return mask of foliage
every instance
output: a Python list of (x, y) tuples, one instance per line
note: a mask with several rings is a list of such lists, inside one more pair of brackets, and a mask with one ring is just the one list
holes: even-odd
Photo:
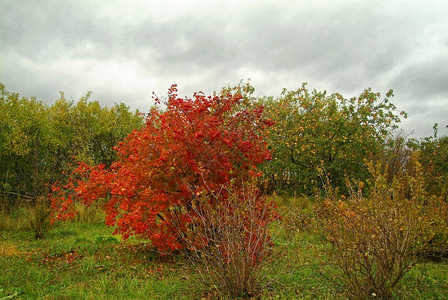
[(27, 193), (35, 195), (40, 193), (46, 180), (51, 176), (49, 172), (53, 158), (48, 154), (54, 147), (51, 138), (51, 127), (47, 114), (45, 113), (46, 107), (43, 103), (33, 98), (29, 99), (23, 98), (19, 98), (18, 94), (10, 93), (6, 91), (3, 85), (0, 85), (0, 109), (1, 113), (0, 124), (0, 191), (4, 193), (17, 192), (24, 194)]
[(391, 299), (396, 286), (402, 278), (418, 261), (420, 253), (426, 250), (429, 243), (439, 231), (447, 226), (446, 219), (447, 204), (437, 199), (425, 195), (420, 167), (417, 161), (414, 177), (407, 174), (393, 178), (392, 182), (387, 181), (387, 169), (379, 163), (375, 165), (371, 162), (369, 166), (374, 180), (370, 195), (364, 198), (362, 191), (364, 183), (360, 182), (356, 190), (351, 188), (350, 196), (346, 199), (335, 201), (336, 196), (330, 192), (329, 199), (325, 201), (327, 223), (325, 229), (328, 240), (333, 244), (333, 249), (330, 253), (329, 258), (342, 272), (342, 285), (348, 297), (356, 299), (365, 299), (373, 296), (385, 299)]
[[(408, 140), (407, 145), (412, 151), (412, 158), (422, 164), (422, 171), (425, 184), (424, 185), (425, 192), (429, 194), (443, 199), (447, 203), (448, 189), (448, 136), (438, 137), (438, 125), (434, 124), (434, 135), (420, 140), (412, 139)], [(431, 241), (427, 250), (421, 254), (431, 258), (439, 258), (447, 255), (448, 251), (448, 225), (446, 227), (438, 231)], [(448, 224), (448, 211), (446, 208), (444, 212), (445, 224)]]
[[(400, 133), (395, 136), (391, 137), (387, 140), (386, 145), (383, 152), (380, 156), (378, 160), (388, 167), (387, 178), (386, 178), (389, 183), (393, 182), (394, 177), (400, 177), (406, 174), (414, 175), (415, 171), (415, 167), (416, 159), (414, 151), (409, 147), (406, 138)], [(422, 171), (422, 167), (418, 170)]]
[[(263, 169), (269, 184), (268, 189), (280, 193), (313, 195), (318, 187), (322, 187), (317, 168), (327, 171), (333, 185), (344, 190), (346, 176), (359, 178), (361, 180), (368, 178), (369, 174), (364, 167), (364, 159), (372, 158), (381, 153), (383, 149), (383, 143), (400, 120), (396, 112), (396, 108), (388, 99), (394, 95), (389, 91), (384, 99), (380, 100), (381, 94), (373, 92), (369, 89), (364, 90), (359, 97), (355, 97), (348, 99), (339, 94), (327, 95), (327, 92), (310, 91), (304, 83), (298, 90), (293, 91), (283, 90), (281, 98), (275, 99), (269, 98), (264, 100), (267, 116), (276, 121), (269, 136), (269, 146), (273, 153), (273, 158), (271, 162), (264, 164)], [(399, 113), (406, 116), (404, 112)]]
[(448, 136), (438, 137), (438, 126), (436, 122), (434, 126), (434, 135), (420, 140), (420, 141), (413, 139), (408, 142), (409, 146), (415, 151), (417, 156), (423, 167), (424, 174), (426, 185), (426, 190), (431, 194), (440, 196), (447, 200), (448, 192)]
[(112, 107), (101, 107), (99, 101), (90, 101), (91, 93), (89, 92), (76, 103), (66, 100), (64, 93), (61, 92), (61, 96), (52, 106), (48, 108), (48, 112), (51, 118), (53, 127), (57, 129), (54, 136), (56, 142), (59, 147), (57, 155), (61, 156), (68, 162), (73, 156), (76, 161), (83, 161), (90, 164), (104, 164), (109, 167), (116, 158), (116, 154), (113, 148), (129, 134), (133, 129), (137, 129), (143, 126), (142, 118), (138, 111), (134, 113), (129, 111), (129, 107), (122, 103), (116, 104)]
[(103, 107), (96, 101), (89, 101), (90, 93), (77, 102), (67, 101), (62, 92), (60, 98), (53, 105), (49, 106), (34, 98), (19, 97), (17, 93), (8, 92), (4, 85), (0, 85), (0, 192), (5, 200), (9, 201), (6, 206), (13, 206), (16, 199), (12, 195), (23, 195), (33, 198), (44, 195), (48, 192), (47, 185), (60, 178), (62, 171), (70, 169), (69, 164), (73, 159), (109, 165), (116, 159), (112, 147), (124, 138), (132, 129), (141, 127), (143, 118), (137, 113), (130, 112), (128, 107), (123, 104), (117, 104), (111, 108)]
[[(263, 107), (254, 107), (243, 94), (250, 93), (250, 86), (241, 86), (234, 89), (224, 89), (222, 93), (207, 97), (201, 93), (195, 93), (192, 99), (178, 98), (176, 86), (172, 86), (169, 92), (165, 112), (155, 107), (147, 114), (145, 126), (140, 130), (135, 130), (122, 142), (116, 147), (118, 159), (109, 169), (102, 165), (91, 167), (82, 162), (74, 172), (69, 182), (54, 187), (52, 199), (55, 217), (64, 219), (73, 215), (73, 204), (79, 201), (89, 205), (101, 197), (106, 197), (106, 224), (116, 226), (116, 232), (121, 234), (126, 238), (134, 234), (150, 240), (153, 246), (162, 251), (181, 249), (186, 245), (177, 232), (187, 232), (191, 221), (189, 214), (194, 196), (215, 191), (233, 178), (245, 179), (261, 176), (256, 166), (270, 158), (265, 139), (265, 130), (271, 123), (262, 117)], [(227, 193), (221, 193), (219, 201), (227, 199)], [(156, 98), (156, 102), (160, 103), (160, 99)]]

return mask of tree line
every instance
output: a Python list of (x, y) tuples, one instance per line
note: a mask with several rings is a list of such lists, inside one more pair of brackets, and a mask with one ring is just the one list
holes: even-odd
[[(347, 178), (355, 178), (360, 181), (369, 180), (370, 175), (366, 167), (366, 160), (385, 160), (390, 167), (389, 173), (404, 172), (411, 156), (417, 157), (424, 171), (427, 191), (446, 198), (448, 177), (448, 137), (437, 135), (437, 123), (434, 128), (434, 135), (421, 139), (407, 139), (396, 134), (401, 119), (406, 117), (406, 113), (398, 110), (390, 100), (394, 93), (390, 91), (383, 97), (370, 89), (363, 90), (359, 96), (348, 99), (337, 93), (329, 95), (324, 91), (308, 90), (306, 83), (296, 90), (284, 90), (279, 97), (254, 98), (254, 88), (248, 85), (226, 89), (240, 91), (247, 107), (263, 105), (265, 117), (273, 120), (274, 124), (270, 129), (267, 143), (273, 157), (260, 167), (264, 174), (262, 182), (266, 192), (293, 195), (314, 195), (328, 180), (344, 193)], [(92, 99), (90, 92), (77, 101), (67, 100), (63, 92), (51, 106), (33, 97), (21, 97), (16, 93), (8, 91), (5, 86), (0, 84), (0, 190), (4, 199), (14, 202), (18, 195), (31, 198), (48, 193), (49, 185), (63, 177), (63, 173), (73, 171), (77, 162), (82, 161), (92, 165), (103, 164), (108, 168), (116, 159), (115, 146), (134, 130), (144, 126), (143, 116), (137, 111), (133, 111), (122, 102), (109, 108)]]

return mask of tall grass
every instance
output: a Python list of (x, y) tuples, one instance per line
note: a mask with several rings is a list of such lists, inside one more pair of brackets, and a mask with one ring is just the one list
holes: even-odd
[[(0, 206), (0, 231), (7, 232), (32, 232), (37, 240), (45, 237), (45, 233), (49, 230), (51, 226), (49, 220), (50, 210), (48, 201), (43, 197), (38, 197), (33, 201), (28, 202), (18, 201), (16, 202), (20, 203), (13, 206), (5, 205)], [(75, 209), (77, 213), (76, 217), (72, 222), (89, 223), (104, 223), (104, 212), (99, 204), (88, 207), (81, 205), (77, 205)], [(5, 199), (3, 199), (2, 204), (8, 203)], [(56, 222), (53, 226), (57, 226)]]

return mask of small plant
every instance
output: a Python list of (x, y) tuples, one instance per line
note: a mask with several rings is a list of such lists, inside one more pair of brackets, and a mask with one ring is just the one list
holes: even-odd
[(30, 226), (34, 233), (35, 239), (43, 239), (45, 234), (48, 230), (50, 226), (49, 216), (51, 212), (50, 207), (48, 201), (45, 197), (37, 197), (36, 204), (30, 217), (31, 218), (30, 222)]
[(327, 223), (325, 228), (327, 237), (334, 247), (329, 256), (331, 262), (335, 264), (342, 273), (342, 285), (348, 297), (354, 299), (365, 299), (371, 297), (386, 299), (393, 299), (393, 292), (401, 278), (412, 268), (419, 258), (418, 254), (425, 250), (428, 244), (438, 231), (435, 226), (443, 225), (438, 216), (441, 202), (434, 198), (429, 198), (424, 194), (423, 185), (417, 166), (416, 178), (406, 174), (393, 178), (392, 182), (387, 182), (387, 169), (379, 164), (375, 165), (370, 163), (369, 167), (374, 179), (369, 196), (364, 198), (362, 191), (364, 183), (360, 182), (356, 190), (349, 183), (350, 191), (350, 197), (336, 201), (336, 196), (331, 196), (325, 201)]
[(98, 201), (89, 206), (83, 205), (78, 203), (75, 206), (76, 215), (73, 221), (84, 223), (104, 223), (104, 210), (103, 206), (104, 204), (99, 201)]
[(20, 205), (16, 205), (10, 209), (0, 209), (0, 231), (9, 231), (13, 232), (26, 231), (32, 231), (36, 239), (40, 239), (44, 237), (44, 233), (49, 229), (49, 225), (48, 219), (50, 214), (49, 203), (45, 203), (47, 200), (39, 196), (33, 203), (21, 203)]
[[(229, 183), (217, 192), (210, 191), (207, 196), (203, 195), (198, 196), (192, 204), (190, 213), (192, 224), (196, 224), (196, 229), (191, 231), (185, 237), (195, 265), (206, 282), (217, 288), (220, 293), (234, 297), (249, 297), (258, 296), (266, 283), (265, 261), (269, 255), (272, 245), (269, 228), (270, 223), (277, 218), (273, 204), (267, 203), (256, 187), (255, 183), (246, 183), (237, 189), (233, 184)], [(222, 198), (221, 194), (228, 194), (225, 201), (219, 200)]]
[(272, 197), (278, 205), (278, 210), (282, 218), (282, 226), (286, 235), (292, 235), (299, 232), (310, 232), (316, 229), (316, 219), (315, 212), (313, 207), (314, 199), (305, 196), (299, 197), (280, 197), (273, 195)]

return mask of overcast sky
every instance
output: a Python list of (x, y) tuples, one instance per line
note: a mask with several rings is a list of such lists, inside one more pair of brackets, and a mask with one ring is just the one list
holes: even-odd
[(440, 134), (448, 134), (448, 59), (448, 1), (398, 1), (394, 0), (378, 1), (321, 1), (317, 0), (289, 1), (168, 1), (87, 1), (46, 1), (0, 0), (0, 81), (10, 90), (25, 96), (33, 95), (51, 105), (58, 97), (59, 91), (64, 91), (67, 97), (77, 100), (88, 91), (93, 91), (93, 98), (108, 106), (121, 101), (136, 109), (147, 111), (152, 104), (151, 92), (164, 96), (172, 83), (178, 83), (180, 95), (191, 96), (194, 91), (211, 92), (250, 78), (258, 94), (278, 96), (283, 88), (298, 89), (304, 81), (312, 88), (342, 93), (346, 98), (360, 94), (367, 86), (384, 95), (391, 88), (396, 93), (392, 101), (400, 110), (408, 111), (409, 118), (401, 124), (404, 129), (415, 137), (431, 136), (433, 123), (439, 122)]

